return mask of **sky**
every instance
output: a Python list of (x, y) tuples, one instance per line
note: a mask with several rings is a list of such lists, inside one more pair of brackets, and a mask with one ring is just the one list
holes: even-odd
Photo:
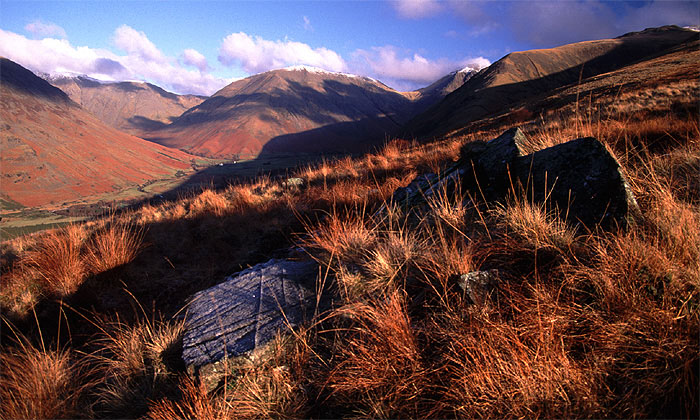
[(394, 89), (405, 91), (426, 86), (452, 71), (467, 67), (479, 69), (514, 51), (553, 47), (567, 43), (618, 36), (625, 33), (663, 25), (696, 26), (700, 24), (700, 1), (603, 1), (593, 0), (527, 1), (405, 0), (387, 1), (207, 1), (27, 1), (1, 0), (0, 5), (0, 54), (36, 72), (55, 74), (83, 74), (104, 81), (148, 81), (176, 93), (210, 95), (235, 80), (265, 71), (295, 65), (306, 65), (376, 78)]

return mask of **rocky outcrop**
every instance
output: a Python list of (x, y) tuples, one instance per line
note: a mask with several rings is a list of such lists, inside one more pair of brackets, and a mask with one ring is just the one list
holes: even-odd
[(183, 341), (183, 359), (188, 366), (196, 368), (214, 363), (227, 357), (239, 356), (256, 350), (264, 346), (281, 330), (289, 329), (309, 319), (315, 313), (316, 297), (314, 286), (317, 273), (317, 263), (310, 261), (290, 261), (273, 259), (257, 265), (230, 277), (223, 283), (195, 294), (192, 298), (188, 308)]
[(596, 138), (581, 138), (538, 151), (530, 155), (518, 158), (513, 161), (511, 171), (525, 196), (536, 202), (547, 202), (549, 208), (556, 211), (569, 222), (592, 229), (596, 226), (608, 229), (618, 226), (626, 226), (639, 211), (635, 198), (622, 172), (618, 162)]
[[(464, 144), (459, 161), (440, 174), (418, 177), (406, 187), (398, 189), (392, 197), (392, 203), (406, 209), (419, 209), (440, 188), (451, 194), (459, 184), (463, 194), (469, 194), (488, 201), (502, 201), (515, 194), (538, 203), (545, 203), (548, 209), (556, 212), (571, 225), (593, 229), (597, 226), (608, 229), (618, 226), (625, 227), (639, 212), (636, 201), (617, 161), (601, 142), (593, 138), (577, 139), (525, 155), (522, 147), (528, 140), (520, 129), (514, 127), (489, 142), (478, 141)], [(377, 214), (382, 215), (383, 207)]]

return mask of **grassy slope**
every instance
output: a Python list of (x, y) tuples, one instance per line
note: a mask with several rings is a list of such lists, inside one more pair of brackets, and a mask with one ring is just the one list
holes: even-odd
[[(698, 335), (700, 296), (698, 182), (700, 139), (694, 90), (669, 89), (667, 99), (645, 114), (634, 106), (648, 87), (630, 88), (609, 104), (593, 96), (526, 125), (533, 150), (582, 135), (596, 135), (619, 157), (644, 213), (639, 223), (627, 232), (575, 232), (540, 208), (516, 199), (498, 206), (443, 193), (421, 214), (404, 215), (397, 211), (380, 223), (369, 216), (398, 188), (418, 174), (437, 170), (454, 160), (463, 141), (489, 139), (507, 127), (493, 122), (490, 131), (451, 137), (440, 143), (418, 147), (397, 140), (372, 156), (328, 162), (299, 172), (310, 185), (299, 192), (267, 177), (102, 219), (4, 243), (0, 299), (4, 318), (0, 378), (4, 417), (150, 416), (155, 418), (316, 417), (689, 417), (698, 415)], [(176, 359), (182, 325), (174, 317), (191, 293), (217, 283), (227, 275), (275, 255), (297, 243), (321, 263), (339, 299), (337, 307), (315, 323), (272, 345), (270, 359), (231, 366), (224, 384), (211, 394), (190, 379)], [(499, 269), (501, 281), (493, 294), (474, 305), (454, 287), (454, 276), (474, 269)]]

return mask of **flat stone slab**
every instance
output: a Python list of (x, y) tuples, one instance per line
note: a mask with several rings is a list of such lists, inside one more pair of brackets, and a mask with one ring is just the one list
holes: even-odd
[(230, 277), (223, 283), (193, 295), (187, 311), (183, 341), (183, 359), (187, 366), (197, 367), (214, 363), (226, 357), (241, 356), (265, 345), (281, 330), (298, 325), (313, 316), (316, 303), (315, 282), (319, 267), (314, 261), (293, 261), (273, 259), (267, 262), (259, 264)]

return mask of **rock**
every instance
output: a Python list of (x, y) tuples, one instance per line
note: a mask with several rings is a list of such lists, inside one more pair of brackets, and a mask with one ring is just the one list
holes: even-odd
[(610, 229), (616, 226), (626, 227), (639, 212), (638, 205), (617, 161), (599, 141), (594, 138), (580, 138), (545, 149), (527, 156), (517, 158), (512, 162), (511, 172), (527, 198), (537, 202), (544, 202), (547, 198), (547, 207), (558, 211), (563, 218), (575, 225), (582, 225), (590, 229), (598, 225), (605, 229)]
[(395, 190), (392, 195), (391, 201), (398, 204), (402, 204), (411, 205), (411, 202), (415, 201), (415, 197), (420, 196), (421, 192), (425, 192), (433, 186), (436, 181), (440, 181), (438, 175), (431, 173), (420, 175), (415, 178), (405, 187), (400, 187)]
[(460, 152), (460, 157), (464, 162), (473, 161), (477, 166), (477, 171), (491, 171), (501, 169), (517, 158), (524, 155), (523, 150), (523, 146), (527, 141), (525, 134), (518, 128), (511, 128), (496, 138), (485, 143), (481, 142), (474, 142), (466, 143), (462, 148)]
[[(605, 229), (611, 229), (617, 226), (625, 228), (639, 213), (639, 208), (618, 162), (599, 141), (593, 138), (577, 139), (527, 155), (523, 151), (527, 138), (519, 128), (512, 128), (490, 142), (476, 141), (465, 144), (461, 149), (459, 161), (439, 174), (418, 177), (406, 187), (395, 190), (393, 201), (404, 208), (420, 208), (432, 194), (444, 188), (450, 195), (461, 182), (461, 192), (489, 201), (504, 201), (512, 192), (538, 203), (546, 202), (548, 210), (557, 210), (560, 216), (575, 226), (584, 226), (592, 230), (597, 225)], [(387, 213), (383, 206), (374, 217)]]
[(464, 169), (465, 176), (462, 183), (463, 189), (483, 194), (485, 199), (490, 200), (501, 198), (507, 191), (510, 186), (510, 180), (508, 176), (508, 171), (513, 161), (519, 157), (523, 156), (523, 146), (528, 139), (519, 128), (511, 128), (498, 137), (488, 142), (471, 142), (464, 145), (460, 152), (460, 161)]
[(493, 269), (491, 270), (470, 272), (459, 276), (457, 280), (457, 284), (462, 291), (468, 296), (473, 303), (479, 305), (483, 305), (489, 299), (499, 280), (499, 274), (498, 270)]
[[(397, 188), (392, 195), (390, 202), (405, 210), (418, 209), (425, 206), (431, 196), (444, 189), (448, 195), (452, 194), (458, 186), (461, 178), (464, 173), (459, 164), (453, 164), (444, 171), (439, 174), (429, 174), (416, 177), (408, 186)], [(387, 213), (386, 203), (379, 208), (373, 217), (376, 220), (384, 218)]]
[(295, 177), (293, 178), (289, 178), (285, 181), (283, 182), (283, 186), (286, 188), (299, 189), (303, 188), (305, 186), (306, 182), (303, 178)]
[(192, 298), (187, 311), (183, 341), (183, 359), (188, 367), (198, 368), (205, 365), (210, 365), (226, 358), (251, 353), (265, 345), (281, 330), (298, 325), (313, 316), (316, 303), (315, 284), (318, 267), (314, 261), (292, 261), (272, 259), (265, 263), (259, 264), (230, 277), (223, 283), (195, 294)]

